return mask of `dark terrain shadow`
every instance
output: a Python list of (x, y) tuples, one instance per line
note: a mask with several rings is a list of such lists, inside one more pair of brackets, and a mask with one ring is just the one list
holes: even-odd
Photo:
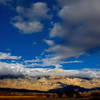
[(62, 88), (50, 89), (52, 90), (46, 91), (33, 90), (21, 89), (7, 88), (0, 88), (0, 91), (4, 92), (2, 91), (16, 92), (29, 92), (42, 93), (56, 93), (60, 92), (65, 93), (65, 92), (74, 91), (85, 92), (97, 90), (100, 90), (100, 87), (99, 87), (88, 89), (78, 86), (71, 85), (67, 85), (59, 82), (59, 83)]

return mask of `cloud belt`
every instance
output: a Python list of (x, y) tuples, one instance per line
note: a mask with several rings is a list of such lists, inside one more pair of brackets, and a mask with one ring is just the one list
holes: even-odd
[(8, 64), (10, 63), (6, 63), (0, 62), (0, 75), (13, 75), (17, 76), (21, 75), (36, 76), (42, 76), (55, 75), (59, 75), (70, 76), (86, 78), (100, 78), (100, 70), (96, 69), (98, 70), (87, 69), (77, 70), (70, 70), (56, 69), (51, 69), (37, 68), (32, 68), (34, 69), (28, 68), (24, 68), (24, 65), (17, 63), (13, 64), (13, 63)]

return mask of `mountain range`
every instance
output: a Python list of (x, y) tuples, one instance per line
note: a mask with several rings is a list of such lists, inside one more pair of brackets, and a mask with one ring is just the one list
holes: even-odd
[(9, 76), (5, 75), (7, 76), (1, 76), (0, 79), (0, 88), (7, 88), (20, 89), (33, 90), (44, 91), (48, 91), (54, 89), (63, 88), (71, 85), (72, 86), (78, 86), (82, 88), (88, 89), (100, 87), (100, 78), (87, 78), (83, 77), (85, 78), (79, 77), (71, 77), (59, 75), (43, 76), (27, 76), (29, 75), (23, 76), (17, 76), (7, 75)]

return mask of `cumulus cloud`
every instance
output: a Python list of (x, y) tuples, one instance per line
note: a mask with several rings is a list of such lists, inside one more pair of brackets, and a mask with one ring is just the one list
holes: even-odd
[(33, 3), (30, 8), (26, 8), (18, 6), (17, 8), (16, 6), (16, 10), (19, 14), (24, 16), (25, 17), (32, 19), (34, 18), (35, 20), (38, 19), (42, 20), (42, 18), (45, 19), (46, 18), (50, 18), (51, 16), (47, 13), (49, 12), (49, 8), (48, 8), (46, 3), (42, 2), (36, 2), (38, 3)]
[(24, 69), (23, 65), (18, 63), (14, 64), (12, 63), (8, 64), (10, 63), (0, 62), (0, 75), (17, 75), (15, 76), (25, 74), (23, 73)]
[(0, 62), (0, 75), (15, 75), (15, 76), (19, 75), (17, 76), (22, 75), (35, 76), (39, 75), (37, 76), (42, 76), (46, 75), (44, 76), (53, 75), (60, 75), (69, 76), (80, 77), (85, 78), (83, 77), (88, 78), (100, 78), (100, 70), (96, 69), (98, 70), (89, 69), (75, 70), (70, 70), (56, 69), (51, 69), (37, 68), (32, 68), (34, 69), (28, 68), (24, 68), (26, 67), (22, 64), (16, 63), (9, 63), (11, 64), (8, 63)]
[(84, 52), (87, 50), (92, 49), (98, 47), (100, 47), (100, 5), (99, 7), (100, 1), (98, 0), (57, 0), (58, 3), (60, 7), (60, 12), (59, 10), (58, 17), (63, 21), (55, 23), (53, 28), (52, 29), (50, 33), (50, 37), (52, 38), (56, 37), (60, 37), (62, 40), (61, 44), (58, 45), (58, 44), (50, 48), (49, 50), (52, 50), (57, 53), (62, 55), (64, 58), (71, 57)]
[(48, 8), (46, 3), (38, 2), (37, 3), (33, 3), (30, 8), (26, 8), (18, 6), (16, 7), (16, 11), (18, 14), (18, 16), (16, 16), (13, 18), (13, 22), (12, 23), (16, 28), (20, 30), (24, 33), (26, 34), (30, 34), (38, 32), (41, 32), (42, 31), (44, 26), (42, 22), (42, 21), (46, 19), (50, 19), (52, 17), (50, 16), (52, 15), (48, 14), (49, 10), (49, 8)]
[(12, 24), (21, 31), (25, 33), (25, 34), (29, 33), (30, 34), (36, 32), (41, 32), (43, 28), (43, 26), (40, 22), (36, 21), (32, 21), (34, 22), (19, 22)]
[(0, 60), (7, 59), (11, 59), (16, 60), (21, 59), (21, 56), (12, 56), (11, 53), (8, 53), (0, 52)]

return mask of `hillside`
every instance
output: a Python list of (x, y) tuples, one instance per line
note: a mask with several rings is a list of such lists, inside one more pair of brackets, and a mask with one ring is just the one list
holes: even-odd
[(53, 89), (62, 88), (65, 86), (70, 85), (77, 86), (88, 89), (98, 87), (100, 87), (100, 79), (95, 78), (91, 79), (79, 78), (74, 78), (63, 76), (58, 76), (54, 75), (56, 76), (51, 76), (35, 77), (31, 77), (27, 76), (25, 77), (19, 77), (15, 78), (17, 77), (13, 78), (15, 77), (11, 78), (9, 77), (5, 78), (1, 78), (0, 81), (0, 88), (11, 88), (20, 89), (35, 90), (44, 91), (48, 91)]

